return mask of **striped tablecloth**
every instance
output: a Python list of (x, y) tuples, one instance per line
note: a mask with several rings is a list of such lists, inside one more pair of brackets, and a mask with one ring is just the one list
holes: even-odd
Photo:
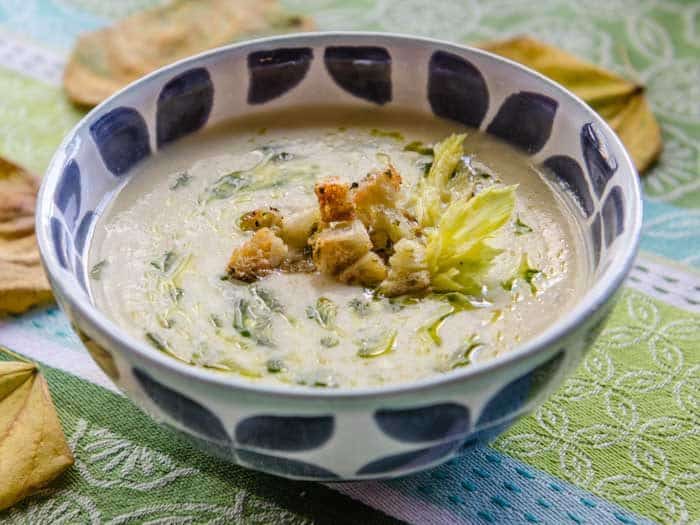
[[(494, 443), (431, 471), (392, 481), (328, 485), (288, 482), (209, 459), (154, 424), (117, 391), (86, 354), (63, 315), (53, 306), (17, 317), (0, 319), (0, 343), (43, 364), (64, 429), (76, 456), (76, 465), (47, 489), (1, 514), (0, 522), (37, 524), (74, 523), (106, 524), (141, 523), (384, 523), (397, 519), (413, 523), (562, 523), (567, 524), (700, 523), (700, 272), (700, 68), (700, 5), (697, 1), (643, 0), (542, 0), (537, 2), (512, 0), (286, 0), (287, 7), (313, 15), (320, 29), (364, 29), (411, 33), (464, 42), (528, 33), (647, 84), (652, 107), (661, 121), (666, 148), (658, 165), (644, 178), (645, 220), (641, 253), (609, 324), (577, 373), (537, 413), (525, 418)], [(63, 64), (76, 35), (156, 2), (152, 0), (0, 0), (0, 154), (41, 173), (61, 138), (82, 115), (64, 99), (59, 85)]]

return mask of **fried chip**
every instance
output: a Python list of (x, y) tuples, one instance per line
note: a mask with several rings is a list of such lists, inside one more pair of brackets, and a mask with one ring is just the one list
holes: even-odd
[(55, 479), (73, 464), (73, 455), (66, 441), (45, 380), (35, 365), (31, 363), (15, 361), (1, 361), (0, 366), (0, 458), (0, 480), (0, 510), (7, 508), (40, 489)]
[(176, 0), (165, 5), (131, 15), (113, 26), (81, 36), (70, 57), (64, 73), (64, 89), (73, 102), (85, 105), (95, 105), (132, 81), (162, 66), (203, 51), (247, 38), (279, 33), (310, 30), (314, 26), (310, 19), (283, 11), (276, 0)]
[(51, 291), (40, 261), (34, 230), (34, 217), (37, 182), (34, 177), (21, 167), (0, 158), (0, 313), (20, 313), (37, 304), (49, 301), (52, 297)]

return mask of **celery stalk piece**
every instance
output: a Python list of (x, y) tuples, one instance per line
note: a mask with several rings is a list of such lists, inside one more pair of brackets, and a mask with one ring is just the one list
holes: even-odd
[(426, 256), (433, 289), (437, 291), (456, 291), (476, 295), (480, 293), (482, 287), (481, 278), (500, 251), (485, 242), (509, 221), (515, 206), (515, 192), (517, 185), (501, 187), (490, 187), (470, 199), (460, 199), (451, 203), (443, 213), (434, 231), (430, 233), (426, 249)]
[(455, 171), (464, 153), (463, 144), (467, 134), (453, 134), (434, 147), (434, 159), (431, 167), (426, 177), (419, 182), (415, 204), (416, 217), (423, 227), (431, 227), (436, 225), (439, 220), (442, 210), (442, 205), (450, 201), (450, 194), (446, 191), (449, 179)]

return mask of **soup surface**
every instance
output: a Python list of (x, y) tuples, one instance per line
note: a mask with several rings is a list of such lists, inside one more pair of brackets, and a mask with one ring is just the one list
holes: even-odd
[[(484, 134), (426, 117), (384, 111), (361, 113), (340, 109), (275, 113), (234, 121), (187, 138), (142, 163), (101, 216), (91, 248), (90, 286), (95, 303), (124, 329), (177, 359), (268, 384), (307, 385), (321, 388), (377, 386), (409, 381), (471, 365), (509, 351), (539, 333), (569, 309), (586, 285), (588, 273), (582, 237), (565, 202), (522, 153)], [(493, 184), (514, 189), (515, 203), (507, 222), (487, 239), (494, 256), (480, 274), (478, 293), (442, 293), (429, 289), (417, 294), (383, 294), (365, 286), (348, 284), (318, 271), (270, 271), (246, 283), (226, 271), (233, 250), (248, 241), (253, 233), (242, 226), (241, 217), (255, 209), (271, 209), (285, 217), (319, 208), (313, 185), (334, 176), (346, 183), (361, 182), (369, 172), (391, 164), (400, 175), (402, 192), (408, 203), (435, 161), (432, 146), (454, 132), (466, 132), (459, 169), (468, 174), (472, 195)], [(386, 261), (393, 248), (389, 242), (381, 255)]]

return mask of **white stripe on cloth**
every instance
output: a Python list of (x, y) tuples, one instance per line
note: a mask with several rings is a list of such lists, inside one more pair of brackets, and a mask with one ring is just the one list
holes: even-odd
[(39, 337), (33, 331), (22, 326), (9, 323), (0, 324), (0, 344), (33, 360), (64, 371), (119, 394), (122, 393), (96, 364), (87, 352), (67, 348), (60, 344), (43, 337)]
[(0, 66), (4, 67), (48, 84), (60, 87), (65, 63), (63, 56), (55, 54), (45, 48), (37, 46), (5, 32), (0, 32)]
[(691, 270), (685, 270), (681, 267), (671, 264), (666, 264), (655, 257), (649, 257), (642, 255), (636, 260), (626, 282), (626, 285), (673, 306), (695, 313), (700, 313), (700, 276)]

